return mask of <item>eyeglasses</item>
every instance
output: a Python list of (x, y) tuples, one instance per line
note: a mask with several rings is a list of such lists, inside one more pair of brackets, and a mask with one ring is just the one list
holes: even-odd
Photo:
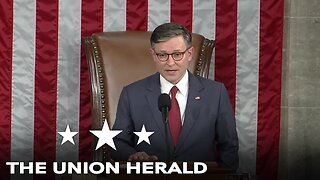
[(181, 52), (174, 52), (169, 54), (167, 53), (156, 53), (154, 49), (153, 49), (159, 61), (164, 62), (166, 62), (169, 58), (169, 56), (171, 56), (173, 60), (178, 61), (182, 60), (184, 56), (184, 55), (190, 47), (188, 47), (185, 51)]

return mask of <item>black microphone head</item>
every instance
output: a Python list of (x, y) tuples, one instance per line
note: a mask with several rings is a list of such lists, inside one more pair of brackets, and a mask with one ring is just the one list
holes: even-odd
[(158, 101), (158, 107), (161, 112), (163, 111), (163, 108), (168, 108), (168, 111), (170, 111), (171, 107), (171, 99), (169, 95), (165, 93), (163, 93), (159, 96)]

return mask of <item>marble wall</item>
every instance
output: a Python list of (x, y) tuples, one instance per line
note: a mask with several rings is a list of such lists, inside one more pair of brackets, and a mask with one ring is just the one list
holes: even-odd
[(306, 179), (320, 179), (320, 0), (285, 0), (285, 15), (284, 20), (285, 24), (284, 31), (283, 71), (282, 92), (282, 121), (280, 145), (279, 179), (301, 180)]

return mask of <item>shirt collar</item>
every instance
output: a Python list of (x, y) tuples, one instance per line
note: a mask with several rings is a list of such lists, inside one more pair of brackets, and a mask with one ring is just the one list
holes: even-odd
[(165, 93), (169, 94), (170, 91), (173, 86), (175, 86), (179, 89), (180, 93), (184, 96), (186, 96), (188, 91), (189, 79), (188, 71), (186, 71), (186, 72), (182, 78), (177, 84), (173, 84), (168, 81), (160, 74), (160, 81), (161, 89), (161, 93)]

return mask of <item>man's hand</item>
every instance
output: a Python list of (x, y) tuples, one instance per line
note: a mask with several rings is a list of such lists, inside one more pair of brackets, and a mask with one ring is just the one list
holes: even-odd
[(131, 155), (130, 156), (128, 159), (128, 161), (157, 161), (158, 159), (158, 157), (154, 155), (149, 155), (145, 152), (139, 152), (135, 153)]

